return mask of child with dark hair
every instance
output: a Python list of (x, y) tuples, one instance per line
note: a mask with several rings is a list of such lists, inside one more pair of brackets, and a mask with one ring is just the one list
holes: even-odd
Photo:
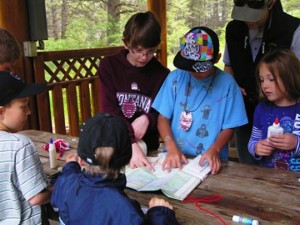
[[(140, 225), (145, 224), (168, 225), (174, 225), (178, 224), (172, 207), (169, 203), (162, 199), (154, 198), (150, 200), (146, 219), (138, 202), (129, 198), (124, 191), (126, 184), (126, 176), (119, 171), (130, 162), (132, 151), (128, 128), (122, 119), (107, 113), (100, 113), (85, 122), (81, 128), (77, 153), (68, 155), (66, 161), (68, 162), (64, 167), (61, 175), (56, 182), (54, 188), (51, 200), (53, 207), (58, 209), (60, 217), (60, 223), (67, 225), (82, 225), (87, 224), (98, 225), (116, 225), (125, 224)], [(85, 169), (83, 172), (80, 165), (84, 165)]]
[(211, 166), (212, 174), (216, 174), (221, 168), (221, 161), (228, 161), (228, 143), (232, 137), (233, 133), (233, 128), (247, 123), (247, 119), (242, 96), (237, 85), (232, 76), (226, 73), (215, 66), (221, 55), (219, 52), (219, 40), (217, 34), (212, 30), (206, 27), (194, 27), (180, 39), (180, 50), (174, 58), (174, 65), (178, 68), (169, 74), (159, 92), (153, 104), (154, 109), (160, 113), (158, 120), (158, 129), (165, 144), (167, 153), (165, 161), (163, 163), (163, 168), (169, 170), (176, 167), (181, 168), (183, 163), (188, 163), (185, 155), (196, 156), (201, 154), (200, 164), (207, 160)]
[(6, 30), (2, 28), (0, 28), (0, 71), (14, 71), (14, 68), (18, 60), (20, 59), (21, 53), (19, 44), (13, 35)]
[[(252, 132), (248, 147), (250, 153), (259, 163), (262, 166), (285, 169), (300, 172), (300, 105), (299, 101), (300, 95), (300, 61), (291, 50), (273, 50), (262, 58), (258, 65), (257, 74), (260, 97), (262, 100), (255, 109)], [(273, 124), (277, 117), (280, 125), (283, 129), (285, 133), (267, 137), (268, 127)]]
[(160, 63), (155, 56), (157, 50), (161, 41), (161, 27), (157, 18), (153, 13), (149, 12), (141, 12), (134, 14), (127, 22), (123, 34), (123, 41), (125, 49), (112, 56), (108, 56), (101, 60), (98, 72), (102, 85), (101, 89), (102, 111), (107, 112), (122, 117), (129, 127), (130, 131), (132, 146), (132, 157), (129, 164), (133, 168), (147, 166), (150, 170), (152, 166), (148, 161), (146, 157), (147, 151), (157, 150), (159, 146), (159, 135), (157, 129), (157, 119), (158, 113), (150, 107), (158, 91), (169, 72), (169, 70)]

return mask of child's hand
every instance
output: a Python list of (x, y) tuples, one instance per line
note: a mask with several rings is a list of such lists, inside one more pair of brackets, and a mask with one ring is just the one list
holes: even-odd
[(173, 206), (168, 202), (163, 199), (155, 197), (153, 197), (149, 202), (149, 209), (156, 206), (163, 206), (168, 208), (172, 210), (173, 210)]
[(188, 161), (183, 153), (182, 153), (177, 149), (178, 150), (168, 151), (168, 152), (165, 159), (162, 164), (162, 168), (163, 170), (167, 170), (167, 172), (170, 172), (172, 168), (178, 168), (180, 171), (182, 168), (182, 164), (188, 164)]
[(132, 156), (129, 164), (131, 168), (134, 168), (143, 167), (147, 166), (149, 170), (153, 171), (153, 167), (147, 159), (143, 152), (143, 151), (140, 146), (136, 143), (133, 143), (132, 146)]
[(208, 161), (211, 168), (211, 174), (216, 175), (220, 170), (222, 166), (220, 159), (219, 153), (218, 152), (214, 147), (214, 145), (213, 145), (204, 153), (199, 162), (199, 166), (200, 164), (201, 166), (205, 163), (206, 159)]
[(68, 153), (66, 156), (65, 162), (67, 163), (73, 161), (78, 162), (79, 160), (79, 158), (77, 154), (75, 153)]
[(283, 133), (285, 134), (275, 135), (268, 138), (269, 143), (274, 147), (281, 150), (292, 150), (296, 148), (297, 142), (297, 138), (294, 134), (288, 133)]
[(255, 150), (255, 154), (259, 156), (267, 156), (271, 155), (274, 149), (274, 147), (270, 144), (268, 139), (264, 139), (266, 140), (262, 140), (257, 143)]

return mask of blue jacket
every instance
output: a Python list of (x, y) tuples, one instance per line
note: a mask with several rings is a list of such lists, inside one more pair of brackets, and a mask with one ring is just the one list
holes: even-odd
[(146, 219), (138, 202), (129, 198), (124, 191), (126, 184), (126, 179), (125, 175), (121, 175), (118, 179), (114, 181), (105, 179), (100, 176), (94, 176), (81, 172), (80, 165), (76, 162), (68, 162), (65, 166), (61, 175), (55, 183), (54, 190), (51, 199), (51, 203), (54, 208), (59, 210), (59, 215), (62, 221), (67, 225), (124, 225), (130, 224), (135, 225), (145, 224), (166, 225), (174, 225), (178, 224), (173, 211), (166, 207), (154, 207), (148, 210), (147, 217)]

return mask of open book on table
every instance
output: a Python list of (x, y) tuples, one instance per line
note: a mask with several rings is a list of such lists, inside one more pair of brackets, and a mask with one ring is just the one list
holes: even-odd
[(181, 200), (185, 199), (187, 195), (191, 193), (195, 188), (198, 185), (203, 181), (211, 170), (211, 169), (207, 161), (203, 166), (199, 166), (200, 155), (193, 159), (188, 161), (190, 162), (183, 166), (182, 170), (177, 169), (173, 169), (169, 172), (162, 170), (162, 164), (165, 158), (165, 153), (161, 153), (156, 157), (147, 157), (150, 163), (154, 163), (154, 171), (150, 171), (147, 167), (132, 169), (127, 165), (125, 169), (125, 173), (127, 178), (127, 182), (126, 187), (139, 191), (155, 191), (160, 190), (168, 197), (176, 199)]

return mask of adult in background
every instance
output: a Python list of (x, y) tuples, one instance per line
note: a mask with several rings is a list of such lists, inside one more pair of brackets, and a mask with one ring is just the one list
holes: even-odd
[(123, 42), (125, 48), (116, 54), (105, 58), (101, 61), (99, 69), (99, 75), (102, 86), (101, 96), (102, 102), (102, 111), (116, 115), (124, 119), (129, 127), (132, 141), (132, 157), (130, 161), (131, 168), (146, 166), (152, 170), (152, 166), (148, 161), (146, 157), (146, 152), (142, 149), (157, 150), (159, 146), (159, 135), (157, 129), (157, 120), (158, 114), (151, 106), (154, 99), (159, 89), (169, 72), (154, 56), (161, 41), (161, 26), (156, 16), (152, 13), (148, 11), (134, 14), (127, 22), (123, 34)]
[(226, 45), (223, 59), (225, 66), (224, 70), (233, 75), (241, 89), (243, 95), (249, 123), (246, 125), (236, 128), (235, 130), (239, 159), (240, 163), (256, 164), (256, 160), (249, 154), (247, 145), (250, 138), (253, 121), (254, 110), (258, 102), (258, 93), (255, 78), (255, 69), (257, 64), (263, 55), (275, 48), (286, 48), (291, 49), (300, 59), (300, 19), (292, 16), (284, 12), (280, 0), (257, 0), (253, 1), (247, 0), (234, 0), (234, 5), (232, 13), (232, 21), (229, 22), (226, 28)]

